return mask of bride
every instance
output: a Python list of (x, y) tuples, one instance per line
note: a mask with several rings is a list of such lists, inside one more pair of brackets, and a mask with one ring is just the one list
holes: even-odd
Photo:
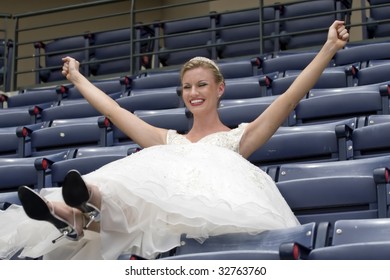
[(40, 193), (22, 185), (18, 192), (22, 206), (13, 205), (0, 213), (0, 258), (8, 258), (21, 250), (20, 256), (34, 258), (42, 256), (46, 259), (115, 259), (122, 253), (135, 254), (149, 259), (180, 245), (180, 236), (184, 234), (201, 242), (210, 236), (226, 233), (246, 232), (255, 234), (267, 230), (295, 226), (299, 223), (269, 176), (246, 160), (250, 155), (271, 137), (300, 100), (314, 85), (329, 62), (338, 50), (345, 46), (349, 35), (342, 21), (335, 21), (329, 29), (327, 41), (313, 60), (297, 78), (287, 91), (276, 99), (267, 110), (251, 123), (243, 123), (233, 130), (224, 125), (219, 118), (217, 108), (224, 91), (225, 83), (217, 65), (213, 61), (203, 57), (196, 57), (185, 63), (181, 70), (182, 96), (186, 106), (194, 116), (193, 126), (186, 135), (149, 125), (121, 107), (112, 99), (89, 82), (79, 71), (79, 62), (70, 57), (65, 57), (62, 72), (95, 108), (144, 149), (128, 157), (108, 164), (93, 172), (82, 176), (77, 170), (72, 170), (66, 175), (62, 188), (43, 188)]

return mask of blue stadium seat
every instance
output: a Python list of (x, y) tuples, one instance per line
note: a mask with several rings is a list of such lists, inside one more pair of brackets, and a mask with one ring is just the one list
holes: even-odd
[(387, 85), (386, 88), (386, 92), (382, 93), (378, 88), (380, 86), (376, 85), (372, 89), (365, 87), (354, 90), (353, 88), (339, 89), (330, 90), (327, 95), (327, 91), (318, 92), (312, 92), (314, 95), (300, 101), (296, 108), (296, 118), (298, 124), (325, 122), (353, 116), (355, 117), (364, 116), (375, 114), (389, 114), (389, 98), (387, 94)]
[(350, 1), (320, 0), (314, 1), (306, 1), (295, 3), (288, 3), (284, 4), (281, 13), (280, 18), (282, 21), (280, 30), (281, 38), (280, 36), (281, 48), (283, 50), (288, 50), (301, 48), (318, 47), (322, 45), (326, 40), (329, 26), (337, 19), (346, 19), (344, 18), (350, 14), (342, 10), (350, 7)]
[[(390, 6), (388, 0), (368, 0), (369, 6), (369, 11), (365, 10), (362, 17), (362, 21), (365, 25), (363, 27), (363, 39), (382, 38), (390, 36), (390, 23), (387, 21), (390, 19), (389, 15), (390, 11)], [(365, 9), (366, 7), (366, 2), (362, 0), (362, 8)]]
[(181, 86), (180, 75), (179, 70), (173, 71), (166, 71), (152, 72), (148, 72), (144, 75), (136, 77), (131, 80), (131, 87), (132, 91), (135, 90), (146, 89), (161, 88), (176, 87)]
[[(62, 58), (66, 56), (70, 56), (81, 62), (85, 62), (89, 60), (89, 53), (88, 49), (89, 45), (89, 36), (87, 35), (79, 35), (59, 38), (46, 42), (38, 42), (34, 43), (35, 51), (35, 55), (36, 83), (58, 81), (66, 80), (62, 73)], [(80, 71), (87, 76), (89, 76), (88, 69), (81, 64)], [(44, 65), (41, 65), (41, 60), (43, 56)]]
[(378, 116), (383, 118), (375, 118), (376, 116), (369, 116), (367, 119), (367, 125), (359, 128), (355, 129), (352, 133), (353, 148), (354, 158), (361, 158), (378, 156), (385, 155), (390, 155), (390, 122), (389, 115)]
[[(134, 111), (135, 115), (146, 122), (157, 127), (168, 129), (172, 129), (176, 130), (180, 133), (184, 133), (188, 131), (192, 124), (192, 120), (189, 113), (187, 109), (183, 107), (170, 109), (148, 110), (138, 110)], [(114, 125), (109, 122), (109, 120), (104, 117), (100, 117), (98, 121), (100, 123), (106, 123), (107, 125), (101, 127), (102, 138), (108, 139), (106, 138), (112, 139), (112, 143), (108, 141), (107, 146), (114, 145), (121, 145), (134, 144), (134, 142), (125, 134)]]
[(280, 127), (272, 137), (261, 147), (252, 154), (248, 159), (253, 163), (259, 166), (273, 166), (284, 163), (291, 162), (306, 162), (335, 161), (346, 160), (352, 158), (352, 151), (347, 147), (351, 146), (350, 131), (353, 130), (356, 123), (356, 117), (344, 120), (333, 122), (303, 126)]
[(45, 185), (45, 179), (35, 166), (38, 162), (46, 167), (48, 161), (60, 161), (66, 159), (67, 153), (66, 151), (49, 156), (45, 159), (39, 157), (23, 158), (0, 158), (0, 202), (18, 203), (17, 190), (19, 186), (24, 185), (28, 186), (32, 188), (38, 189)]
[[(283, 77), (279, 77), (279, 73), (272, 73), (272, 75), (266, 75), (261, 82), (261, 85), (267, 87), (267, 95), (279, 95), (285, 92), (289, 87), (301, 71), (297, 70), (289, 70), (285, 72)], [(317, 82), (313, 88), (333, 88), (348, 87), (348, 76), (344, 68), (332, 68), (328, 67), (322, 74)], [(328, 83), (331, 79), (332, 83)]]
[(314, 260), (390, 260), (390, 241), (388, 233), (390, 226), (388, 219), (355, 219), (353, 220), (342, 220), (336, 221), (334, 229), (332, 233), (331, 243), (327, 246), (315, 249), (310, 252), (307, 259)]
[[(247, 234), (243, 233), (231, 234), (225, 234), (217, 236), (212, 236), (205, 240), (202, 244), (195, 240), (187, 237), (184, 234), (181, 239), (181, 245), (170, 252), (165, 253), (159, 258), (163, 260), (221, 260), (254, 259), (281, 259), (281, 248), (284, 244), (297, 243), (302, 251), (309, 251), (314, 248), (315, 240), (315, 222), (302, 225), (284, 229), (269, 230), (258, 234)], [(299, 259), (307, 257), (304, 254), (295, 256), (290, 252), (291, 256)]]
[(16, 157), (20, 157), (19, 150), (18, 138), (16, 134), (16, 127), (8, 127), (4, 128), (0, 128), (0, 158), (3, 157), (7, 157), (11, 158)]
[[(216, 59), (216, 51), (214, 57), (213, 54), (212, 47), (206, 47), (212, 42), (212, 38), (216, 36), (211, 29), (214, 24), (215, 26), (215, 17), (211, 16), (205, 16), (162, 22), (163, 36), (163, 46), (160, 50), (158, 57), (162, 65), (166, 66), (171, 65), (179, 65), (196, 56), (202, 56), (214, 59)], [(182, 48), (186, 50), (178, 50)]]
[[(259, 9), (253, 9), (249, 10), (243, 10), (231, 12), (224, 12), (219, 14), (218, 21), (218, 36), (217, 43), (222, 45), (218, 45), (218, 53), (220, 58), (225, 58), (249, 56), (259, 56), (265, 53), (271, 53), (279, 50), (277, 42), (277, 38), (266, 39), (262, 40), (259, 39), (260, 33), (260, 26), (262, 26), (263, 35), (264, 37), (277, 34), (279, 26), (277, 22), (266, 23), (260, 24)], [(263, 21), (275, 20), (275, 11), (273, 7), (267, 7), (262, 9), (262, 17)], [(260, 42), (264, 42), (262, 46), (260, 46)]]
[(26, 125), (30, 124), (35, 123), (35, 117), (31, 116), (28, 109), (20, 109), (12, 108), (10, 109), (1, 109), (0, 112), (0, 128), (9, 127), (14, 127), (22, 125)]
[(26, 89), (22, 90), (16, 94), (8, 96), (4, 94), (0, 94), (0, 108), (12, 108), (21, 107), (28, 108), (31, 106), (35, 105), (48, 104), (46, 103), (52, 104), (62, 99), (61, 93), (56, 90), (56, 88), (42, 89), (44, 88), (39, 88), (35, 89)]
[[(66, 175), (69, 170), (74, 169), (78, 170), (82, 174), (86, 174), (96, 170), (104, 165), (116, 160), (121, 159), (139, 150), (139, 146), (135, 144), (128, 145), (103, 147), (86, 147), (70, 150), (69, 155), (66, 160), (56, 161), (51, 164), (49, 170), (43, 173), (46, 178), (47, 186), (61, 186)], [(39, 169), (44, 169), (41, 165)]]
[(389, 166), (390, 160), (389, 156), (378, 157), (345, 161), (337, 161), (317, 163), (307, 163), (283, 164), (270, 170), (269, 173), (274, 178), (279, 189), (293, 211), (301, 223), (316, 222), (329, 222), (331, 229), (336, 221), (344, 219), (370, 219), (387, 217), (388, 207), (386, 188), (382, 181), (377, 179), (378, 175), (374, 170), (378, 169), (382, 170)]
[[(137, 44), (131, 45), (131, 37), (134, 36), (132, 29), (128, 28), (121, 29), (118, 29), (93, 33), (91, 42), (91, 52), (92, 54), (89, 63), (91, 74), (97, 76), (101, 75), (127, 73), (131, 71), (133, 62), (131, 55), (132, 54), (131, 50), (137, 50), (133, 52), (136, 55), (140, 53), (142, 44), (143, 51), (152, 51), (154, 40), (151, 39), (146, 41), (137, 41)], [(134, 39), (145, 39), (151, 36), (153, 36), (154, 32), (152, 28), (148, 26), (137, 25), (137, 33), (139, 37)], [(136, 71), (140, 70), (142, 62), (140, 56), (135, 57), (134, 65), (138, 64)], [(147, 66), (145, 62), (143, 66)], [(148, 57), (151, 60), (150, 54)]]
[(355, 65), (359, 69), (367, 67), (372, 65), (373, 61), (378, 60), (389, 60), (390, 58), (389, 50), (390, 50), (390, 42), (372, 43), (366, 42), (368, 43), (356, 46), (349, 46), (337, 52), (334, 58), (334, 66), (349, 65)]
[(18, 127), (17, 132), (19, 147), (20, 145), (19, 152), (22, 157), (38, 156), (42, 156), (66, 150), (72, 148), (90, 146), (94, 147), (99, 146), (105, 146), (107, 139), (104, 139), (98, 121), (98, 117), (91, 117), (89, 118), (83, 118), (65, 119), (50, 121), (22, 127)]

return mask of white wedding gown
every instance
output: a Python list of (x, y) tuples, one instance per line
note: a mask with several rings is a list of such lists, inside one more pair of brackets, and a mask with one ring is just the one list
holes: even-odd
[[(116, 259), (121, 253), (131, 253), (147, 258), (154, 258), (159, 254), (180, 245), (180, 238), (182, 234), (195, 238), (201, 242), (209, 236), (227, 233), (242, 232), (257, 233), (265, 230), (290, 227), (298, 225), (298, 221), (281, 195), (272, 179), (265, 173), (238, 154), (239, 143), (246, 125), (242, 125), (228, 132), (219, 132), (207, 136), (196, 143), (192, 143), (183, 136), (172, 130), (168, 131), (167, 140), (168, 145), (156, 146), (142, 150), (127, 157), (108, 164), (93, 172), (83, 176), (85, 181), (97, 185), (102, 193), (101, 224), (101, 234), (86, 230), (83, 238), (76, 242), (64, 238), (54, 244), (52, 240), (59, 236), (59, 232), (48, 222), (31, 220), (25, 214), (22, 207), (15, 205), (0, 213), (0, 258), (7, 258), (23, 248), (21, 256), (34, 257), (44, 256), (44, 259)], [(62, 200), (60, 188), (43, 188), (40, 193), (50, 200)]]

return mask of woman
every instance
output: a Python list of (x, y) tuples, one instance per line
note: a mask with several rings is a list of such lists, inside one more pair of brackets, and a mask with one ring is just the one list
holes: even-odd
[[(224, 92), (224, 80), (216, 64), (207, 58), (197, 57), (190, 60), (182, 67), (181, 76), (184, 103), (194, 116), (192, 129), (185, 135), (179, 135), (176, 131), (163, 129), (149, 125), (121, 107), (113, 100), (94, 86), (78, 71), (79, 63), (70, 57), (64, 58), (63, 73), (69, 81), (73, 83), (90, 103), (132, 139), (145, 149), (126, 158), (111, 163), (82, 177), (75, 169), (68, 173), (61, 188), (45, 188), (39, 194), (26, 187), (21, 187), (18, 192), (23, 208), (14, 206), (1, 214), (0, 224), (6, 230), (0, 229), (0, 251), (4, 256), (24, 247), (22, 256), (62, 259), (115, 259), (122, 253), (132, 253), (147, 258), (154, 258), (160, 254), (180, 245), (180, 236), (184, 234), (202, 241), (209, 236), (237, 232), (258, 233), (265, 230), (295, 226), (299, 223), (269, 176), (245, 160), (272, 136), (300, 100), (314, 85), (336, 52), (346, 45), (349, 35), (342, 21), (335, 21), (329, 29), (327, 41), (314, 59), (298, 77), (286, 92), (279, 97), (254, 122), (242, 124), (233, 130), (224, 125), (219, 118), (217, 109), (219, 101)], [(10, 218), (21, 221), (17, 226), (5, 227)]]

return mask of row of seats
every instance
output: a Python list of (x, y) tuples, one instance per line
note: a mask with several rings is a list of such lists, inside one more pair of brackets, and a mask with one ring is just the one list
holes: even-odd
[[(81, 99), (60, 101), (60, 105), (43, 108), (37, 105), (27, 108), (16, 108), (4, 109), (0, 111), (0, 122), (4, 127), (0, 129), (2, 157), (10, 157), (14, 156), (23, 157), (52, 153), (57, 149), (66, 149), (68, 145), (79, 146), (107, 146), (119, 144), (130, 140), (120, 130), (113, 126), (88, 103)], [(309, 93), (307, 98), (301, 100), (280, 131), (305, 130), (314, 129), (314, 125), (318, 125), (318, 130), (329, 130), (324, 126), (353, 117), (357, 118), (372, 115), (384, 116), (389, 114), (389, 108), (388, 83), (346, 88), (326, 89), (314, 89)], [(184, 133), (190, 129), (192, 119), (190, 114), (183, 105), (176, 88), (168, 87), (166, 91), (162, 90), (147, 93), (122, 96), (120, 92), (111, 95), (120, 105), (146, 121), (157, 126), (174, 129)], [(219, 111), (222, 121), (227, 125), (232, 128), (243, 122), (251, 121), (267, 108), (278, 96), (261, 96), (261, 87), (256, 80), (251, 84), (246, 84), (247, 88), (254, 88), (244, 97), (237, 97), (240, 93), (241, 83), (235, 84), (227, 87), (225, 99), (221, 100)], [(358, 128), (355, 121), (352, 128)], [(360, 120), (359, 125), (365, 123)], [(234, 98), (229, 99), (229, 95)]]
[[(303, 3), (276, 4), (262, 9), (262, 20), (260, 20), (258, 9), (243, 10), (231, 12), (211, 13), (205, 16), (175, 20), (159, 21), (149, 25), (138, 24), (135, 29), (135, 43), (134, 48), (136, 56), (135, 70), (139, 71), (141, 67), (150, 68), (152, 60), (151, 52), (155, 54), (153, 67), (158, 68), (160, 63), (164, 66), (180, 65), (193, 56), (203, 56), (215, 59), (220, 59), (270, 53), (285, 49), (296, 49), (304, 47), (317, 47), (325, 41), (328, 28), (335, 19), (349, 18), (350, 12), (345, 10), (351, 7), (351, 1), (331, 0), (316, 0)], [(130, 52), (132, 31), (126, 27), (125, 29), (113, 30), (63, 38), (58, 38), (52, 41), (34, 43), (35, 49), (36, 69), (42, 69), (36, 72), (36, 83), (63, 80), (60, 72), (61, 58), (64, 54), (73, 56), (84, 63), (82, 69), (85, 75), (100, 75), (129, 72), (131, 68)], [(305, 24), (309, 18), (311, 25)], [(263, 38), (259, 37), (261, 29)], [(43, 57), (44, 64), (40, 65)]]
[[(303, 225), (287, 229), (266, 231), (258, 235), (240, 234), (227, 234), (215, 237), (211, 237), (201, 244), (183, 234), (181, 246), (159, 257), (165, 259), (376, 259), (389, 258), (388, 248), (389, 238), (386, 230), (389, 226), (389, 211), (388, 190), (390, 186), (389, 175), (390, 155), (380, 156), (354, 160), (316, 163), (287, 163), (273, 167), (274, 171), (268, 173), (275, 181), (282, 194)], [(80, 168), (81, 172), (89, 172), (88, 168), (96, 168), (101, 165), (138, 151), (136, 147), (127, 146), (115, 153), (109, 152), (99, 157), (93, 149), (81, 149), (75, 153), (79, 155), (77, 164), (76, 158), (61, 160), (61, 157), (71, 156), (71, 152), (38, 159), (15, 159), (6, 171), (15, 173), (13, 167), (18, 166), (23, 173), (35, 173), (35, 177), (40, 183), (50, 180), (59, 183), (69, 168)], [(13, 203), (18, 203), (15, 192), (2, 193), (1, 200)], [(27, 167), (27, 162), (23, 164), (18, 160), (34, 162), (35, 169)], [(3, 174), (4, 165), (0, 169)], [(82, 160), (90, 158), (89, 162)], [(123, 255), (122, 259), (129, 256)], [(94, 161), (94, 167), (90, 165)]]

